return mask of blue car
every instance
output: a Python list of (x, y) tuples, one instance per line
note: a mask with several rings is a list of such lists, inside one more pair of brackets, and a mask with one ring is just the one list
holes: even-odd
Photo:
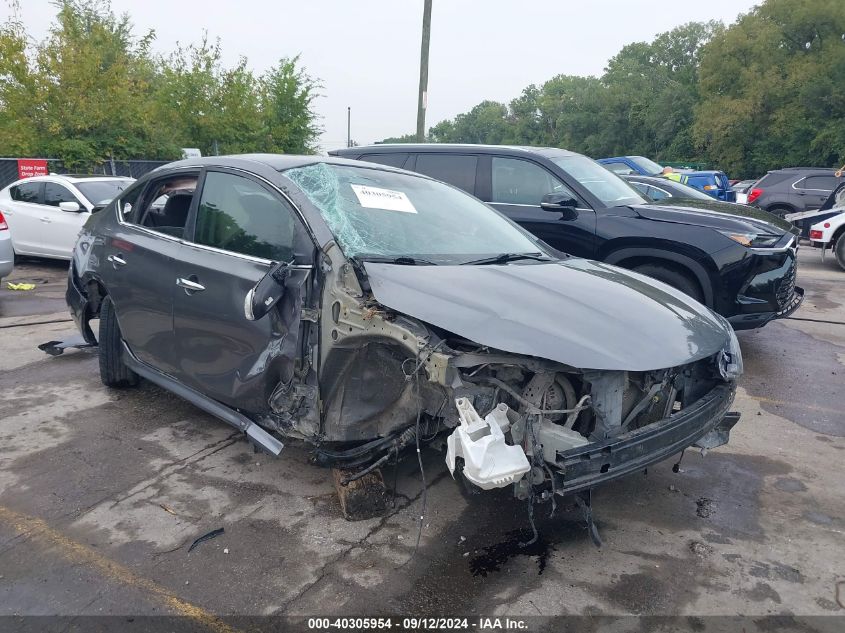
[[(736, 202), (736, 192), (732, 190), (729, 180), (724, 172), (712, 170), (710, 171), (676, 171), (666, 175), (671, 179), (693, 187), (702, 191), (716, 199), (729, 202)], [(598, 159), (598, 162), (618, 175), (627, 175), (636, 174), (648, 176), (657, 176), (662, 175), (664, 167), (653, 161), (643, 156), (622, 156)]]

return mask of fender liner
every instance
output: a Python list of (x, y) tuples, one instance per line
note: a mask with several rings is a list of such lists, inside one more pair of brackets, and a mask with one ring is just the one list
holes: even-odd
[(705, 305), (712, 307), (714, 302), (712, 282), (705, 268), (698, 262), (691, 258), (681, 254), (670, 251), (641, 247), (631, 247), (618, 249), (608, 254), (602, 261), (615, 265), (624, 260), (635, 258), (648, 258), (657, 262), (661, 260), (674, 263), (684, 267), (692, 273), (702, 289)]

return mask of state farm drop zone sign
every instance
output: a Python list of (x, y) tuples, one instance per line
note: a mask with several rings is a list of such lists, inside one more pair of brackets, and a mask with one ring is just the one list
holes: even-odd
[(44, 175), (48, 175), (47, 159), (17, 159), (18, 169), (18, 175), (20, 179)]

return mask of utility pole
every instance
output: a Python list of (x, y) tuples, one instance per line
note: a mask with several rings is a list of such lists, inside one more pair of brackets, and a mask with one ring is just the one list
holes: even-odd
[(351, 147), (351, 106), (348, 107), (347, 118), (347, 148)]
[(422, 31), (421, 53), (420, 64), (420, 76), (417, 117), (417, 129), (416, 131), (417, 141), (421, 143), (425, 141), (425, 113), (427, 106), (428, 61), (429, 57), (430, 28), (432, 4), (432, 0), (424, 0), (424, 7)]

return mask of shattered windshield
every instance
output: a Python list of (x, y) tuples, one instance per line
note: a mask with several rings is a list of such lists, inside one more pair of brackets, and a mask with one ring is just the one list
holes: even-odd
[(544, 251), (536, 241), (497, 213), (471, 196), (444, 184), (421, 177), (366, 168), (320, 163), (288, 170), (283, 173), (298, 186), (318, 209), (347, 257), (408, 258), (423, 263), (461, 263), (506, 253), (536, 253)]

